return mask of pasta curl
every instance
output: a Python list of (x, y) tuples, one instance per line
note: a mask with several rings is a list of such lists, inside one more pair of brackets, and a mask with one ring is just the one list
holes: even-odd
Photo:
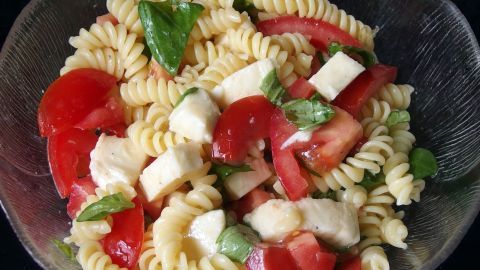
[(404, 85), (396, 85), (391, 83), (382, 87), (382, 88), (375, 96), (377, 99), (386, 101), (392, 109), (403, 110), (407, 109), (410, 105), (411, 101), (411, 95), (414, 91), (414, 88), (408, 84)]
[(274, 35), (270, 36), (272, 40), (272, 43), (276, 44), (280, 46), (282, 50), (287, 51), (289, 55), (304, 53), (308, 55), (315, 55), (316, 51), (315, 47), (313, 47), (305, 36), (299, 33), (285, 33), (281, 35)]
[(223, 8), (219, 9), (211, 10), (206, 14), (201, 15), (197, 20), (190, 34), (192, 38), (196, 41), (204, 39), (209, 39), (216, 35), (221, 33), (225, 33), (229, 29), (234, 29), (238, 27), (242, 22), (242, 18), (239, 12), (232, 8), (228, 8), (224, 9)]
[(188, 46), (185, 51), (185, 57), (189, 64), (196, 65), (202, 63), (208, 66), (212, 65), (215, 60), (226, 55), (227, 54), (227, 50), (224, 46), (220, 45), (215, 45), (212, 41), (208, 41), (204, 43), (196, 41), (192, 44)]
[(354, 185), (353, 187), (342, 190), (337, 191), (336, 194), (337, 200), (341, 202), (346, 202), (350, 203), (356, 207), (358, 209), (364, 205), (366, 203), (367, 199), (367, 191), (362, 186), (358, 185)]
[(144, 32), (143, 27), (140, 20), (138, 12), (138, 7), (133, 0), (107, 0), (106, 4), (108, 10), (121, 24), (125, 24), (128, 30), (129, 31), (138, 35), (138, 37), (144, 37)]
[(142, 106), (151, 103), (159, 103), (165, 106), (174, 106), (180, 97), (187, 89), (184, 85), (175, 83), (174, 81), (167, 81), (163, 79), (157, 80), (153, 78), (149, 78), (146, 80), (130, 81), (121, 85), (120, 90), (121, 95), (126, 104), (132, 106)]
[(112, 263), (111, 258), (104, 251), (100, 243), (96, 241), (87, 241), (80, 246), (78, 253), (76, 257), (78, 262), (82, 267), (82, 269), (87, 270), (128, 270), (125, 268), (121, 268), (117, 265)]
[(411, 197), (413, 189), (413, 175), (408, 173), (410, 166), (408, 162), (408, 157), (405, 153), (397, 152), (387, 160), (383, 168), (383, 171), (385, 175), (385, 180), (388, 186), (390, 193), (395, 197), (397, 201), (397, 205), (407, 205), (411, 204)]
[(378, 246), (372, 246), (362, 251), (360, 255), (361, 259), (361, 269), (364, 270), (388, 270), (390, 269), (388, 260), (386, 255), (382, 247)]

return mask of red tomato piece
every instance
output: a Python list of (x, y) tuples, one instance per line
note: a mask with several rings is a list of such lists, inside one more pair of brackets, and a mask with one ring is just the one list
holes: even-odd
[(60, 196), (64, 198), (68, 197), (72, 190), (72, 186), (75, 181), (79, 180), (79, 176), (85, 176), (84, 172), (79, 174), (78, 168), (88, 168), (88, 164), (90, 163), (90, 153), (94, 148), (98, 139), (98, 138), (93, 132), (76, 129), (71, 129), (59, 134), (49, 137), (47, 146), (48, 150), (48, 155), (50, 167), (53, 179)]
[(116, 78), (102, 71), (94, 69), (78, 69), (70, 72), (59, 78), (51, 84), (45, 93), (40, 103), (38, 113), (38, 123), (41, 136), (47, 137), (55, 135), (71, 128), (78, 123), (101, 104), (105, 103), (105, 98), (112, 88), (116, 87)]
[(102, 25), (108, 22), (112, 23), (113, 25), (117, 25), (119, 23), (117, 19), (110, 13), (108, 13), (101, 16), (97, 16), (96, 19), (96, 23), (100, 25)]
[(92, 180), (91, 175), (83, 178), (75, 180), (72, 186), (72, 191), (69, 197), (69, 200), (67, 206), (67, 212), (72, 219), (72, 220), (76, 218), (76, 213), (81, 210), (81, 205), (86, 199), (88, 195), (94, 195), (96, 186)]
[(255, 188), (239, 200), (234, 202), (232, 208), (236, 214), (238, 221), (242, 221), (244, 216), (252, 211), (259, 206), (272, 198), (271, 194), (259, 188)]
[(91, 112), (80, 122), (75, 125), (76, 128), (87, 130), (88, 129), (96, 129), (98, 128), (103, 129), (120, 124), (124, 123), (124, 111), (123, 106), (119, 100), (115, 97), (110, 97), (103, 105), (95, 109)]
[(270, 246), (263, 244), (255, 246), (254, 250), (247, 260), (246, 265), (245, 264), (247, 270), (276, 270), (280, 269), (285, 270), (298, 270), (297, 266), (289, 251), (285, 247), (279, 246)]
[(314, 56), (312, 60), (311, 68), (311, 72), (309, 76), (309, 78), (310, 78), (318, 72), (322, 66), (322, 64), (317, 56)]
[(143, 191), (139, 188), (137, 188), (137, 197), (141, 204), (142, 204), (143, 208), (148, 215), (154, 220), (158, 219), (163, 209), (164, 197), (158, 199), (151, 202), (149, 202), (145, 196)]
[(307, 36), (311, 37), (310, 41), (318, 50), (325, 51), (330, 43), (334, 41), (346, 45), (362, 48), (363, 46), (358, 40), (354, 38), (348, 33), (342, 30), (336, 26), (324, 21), (311, 18), (302, 18), (295, 16), (282, 16), (267, 20), (261, 21), (257, 23), (258, 30), (267, 35), (278, 35), (289, 32), (293, 33), (297, 32)]
[(127, 127), (124, 123), (120, 123), (112, 126), (109, 126), (103, 129), (102, 131), (106, 133), (109, 136), (115, 136), (119, 138), (125, 138), (125, 132), (127, 128)]
[(213, 136), (212, 157), (220, 162), (235, 165), (243, 163), (251, 146), (260, 139), (266, 138), (269, 135), (268, 126), (272, 114), (274, 110), (274, 105), (263, 96), (251, 96), (238, 100), (227, 107), (220, 117), (216, 125)]
[(361, 260), (359, 256), (356, 256), (342, 263), (337, 269), (340, 270), (361, 270)]
[(294, 150), (295, 144), (292, 145), (283, 149), (282, 148), (283, 143), (294, 134), (298, 130), (295, 125), (288, 122), (281, 109), (276, 109), (271, 119), (270, 126), (270, 134), (273, 162), (278, 176), (290, 200), (297, 200), (303, 198), (308, 194), (309, 178), (308, 173), (305, 173), (303, 168), (299, 164), (295, 156)]
[(325, 270), (330, 270), (334, 269), (336, 261), (336, 255), (328, 251), (325, 247), (321, 247), (317, 240), (313, 234), (309, 232), (305, 232), (293, 238), (292, 240), (288, 242), (287, 247), (290, 253), (296, 262), (297, 266), (302, 270), (316, 270), (320, 269)]
[(287, 89), (288, 93), (291, 97), (295, 99), (299, 98), (308, 99), (314, 95), (315, 91), (316, 91), (314, 86), (307, 81), (304, 77), (300, 77)]
[(140, 253), (143, 241), (144, 231), (144, 214), (142, 205), (136, 197), (133, 201), (135, 204), (135, 208), (125, 210), (111, 215), (113, 220), (113, 224), (111, 232), (104, 237), (101, 242), (105, 251), (111, 258), (113, 263), (125, 268), (132, 269), (136, 266)]
[(358, 153), (363, 145), (368, 142), (368, 137), (367, 139), (364, 135), (362, 138), (360, 138), (351, 150), (349, 154), (349, 156), (352, 156)]
[(378, 64), (371, 67), (358, 76), (351, 84), (336, 97), (332, 104), (348, 112), (355, 117), (357, 118), (363, 107), (371, 97), (381, 89), (385, 84), (394, 82), (397, 75), (397, 68), (395, 67)]
[(152, 56), (150, 64), (149, 76), (153, 77), (157, 80), (163, 79), (166, 81), (173, 80), (173, 77), (156, 61)]
[(337, 107), (334, 107), (336, 114), (333, 119), (315, 131), (311, 139), (306, 146), (303, 147), (299, 145), (296, 152), (298, 157), (302, 159), (303, 163), (309, 168), (321, 174), (329, 171), (339, 165), (346, 156), (361, 137), (363, 133), (361, 124), (355, 120), (352, 116), (343, 110)]

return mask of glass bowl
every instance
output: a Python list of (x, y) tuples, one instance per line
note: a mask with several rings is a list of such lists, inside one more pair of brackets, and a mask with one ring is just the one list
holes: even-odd
[[(417, 144), (432, 150), (438, 158), (440, 171), (433, 179), (428, 179), (426, 189), (422, 194), (422, 201), (407, 208), (406, 223), (409, 229), (408, 250), (392, 248), (387, 250), (392, 269), (433, 269), (448, 257), (467, 231), (478, 212), (480, 203), (480, 51), (476, 40), (465, 18), (451, 2), (439, 0), (344, 0), (335, 2), (369, 25), (378, 26), (380, 30), (376, 39), (376, 52), (383, 63), (398, 66), (400, 71), (398, 82), (411, 84), (416, 87), (411, 108), (413, 133), (418, 137)], [(78, 269), (77, 265), (70, 263), (51, 243), (51, 239), (61, 239), (68, 234), (69, 220), (65, 210), (66, 202), (59, 199), (50, 175), (46, 154), (46, 140), (39, 137), (36, 122), (37, 106), (45, 88), (57, 77), (66, 57), (75, 51), (68, 45), (68, 36), (77, 35), (80, 27), (87, 27), (95, 20), (95, 16), (105, 13), (105, 0), (33, 0), (22, 12), (11, 31), (0, 55), (0, 198), (3, 208), (20, 240), (38, 263), (46, 269)]]

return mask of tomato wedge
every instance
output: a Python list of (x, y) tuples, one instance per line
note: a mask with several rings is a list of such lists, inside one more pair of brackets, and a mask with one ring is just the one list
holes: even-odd
[(139, 258), (144, 236), (144, 214), (142, 205), (136, 197), (133, 201), (135, 204), (135, 208), (125, 210), (121, 212), (113, 214), (112, 215), (113, 222), (112, 231), (101, 240), (104, 250), (110, 257), (113, 263), (125, 268), (132, 269), (135, 267)]
[(361, 270), (361, 260), (359, 256), (356, 256), (342, 263), (337, 269), (340, 270)]
[(99, 128), (102, 129), (106, 129), (109, 127), (125, 123), (124, 122), (124, 113), (123, 106), (120, 100), (116, 97), (109, 97), (103, 105), (97, 108), (93, 109), (85, 118), (75, 125), (76, 128), (83, 129), (95, 129)]
[(321, 246), (313, 234), (309, 232), (305, 232), (295, 237), (290, 241), (288, 242), (287, 247), (295, 261), (300, 270), (316, 270), (320, 269), (325, 270), (330, 270), (334, 269), (336, 261), (336, 255), (330, 252), (324, 247)]
[(69, 197), (69, 200), (67, 206), (67, 212), (72, 219), (76, 219), (76, 214), (81, 208), (81, 204), (86, 201), (87, 195), (94, 195), (96, 186), (91, 177), (92, 176), (88, 176), (83, 178), (75, 180), (72, 186), (72, 191)]
[(371, 67), (358, 76), (351, 84), (336, 97), (332, 104), (339, 107), (348, 112), (353, 116), (357, 118), (363, 107), (373, 95), (381, 89), (381, 87), (388, 83), (393, 83), (397, 76), (397, 68), (395, 67), (378, 64)]
[(41, 136), (47, 137), (55, 135), (71, 128), (78, 123), (101, 104), (103, 104), (107, 95), (116, 85), (116, 78), (102, 71), (94, 69), (78, 69), (70, 72), (59, 78), (51, 84), (45, 93), (40, 103), (38, 113), (38, 123)]
[(49, 162), (52, 175), (55, 184), (61, 198), (66, 198), (71, 193), (73, 183), (79, 181), (79, 177), (83, 177), (89, 174), (88, 167), (90, 160), (90, 153), (94, 148), (98, 139), (98, 138), (93, 132), (76, 129), (71, 129), (59, 134), (49, 137), (47, 145)]
[(316, 91), (314, 86), (307, 81), (304, 77), (299, 77), (287, 90), (290, 97), (295, 99), (299, 98), (308, 99), (314, 95), (315, 91)]
[(275, 106), (262, 95), (246, 97), (235, 102), (225, 109), (218, 121), (215, 128), (213, 136), (212, 158), (220, 162), (235, 165), (243, 163), (251, 146), (260, 139), (266, 138), (269, 134), (268, 127), (269, 122)]
[(255, 188), (240, 199), (240, 200), (233, 202), (232, 208), (236, 215), (238, 221), (241, 222), (244, 216), (252, 211), (259, 206), (272, 198), (270, 194), (260, 188)]
[(257, 29), (266, 35), (278, 35), (289, 32), (293, 33), (297, 32), (307, 36), (311, 37), (310, 42), (319, 50), (326, 51), (329, 44), (335, 41), (340, 43), (346, 45), (362, 48), (363, 46), (358, 40), (354, 38), (348, 33), (342, 30), (336, 26), (324, 21), (310, 18), (302, 18), (295, 16), (281, 16), (268, 20), (257, 22)]
[(288, 122), (281, 109), (276, 109), (272, 116), (270, 124), (270, 134), (273, 162), (278, 176), (285, 190), (287, 195), (290, 200), (297, 200), (305, 197), (308, 193), (308, 189), (310, 178), (308, 174), (299, 164), (295, 156), (294, 150), (295, 144), (292, 145), (283, 149), (282, 148), (283, 143), (294, 134), (298, 130), (295, 125)]
[(285, 270), (296, 270), (298, 269), (295, 262), (289, 252), (285, 247), (281, 246), (271, 246), (264, 244), (258, 244), (254, 249), (252, 253), (247, 260), (246, 265), (246, 270), (276, 270), (280, 269)]
[(160, 216), (163, 209), (164, 203), (164, 197), (158, 199), (151, 202), (148, 201), (144, 194), (143, 189), (142, 191), (140, 187), (136, 189), (137, 193), (137, 198), (142, 205), (146, 213), (154, 220), (158, 219), (159, 215)]

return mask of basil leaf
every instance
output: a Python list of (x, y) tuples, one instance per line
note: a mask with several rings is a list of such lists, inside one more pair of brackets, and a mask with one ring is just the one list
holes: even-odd
[(333, 190), (329, 190), (326, 192), (325, 193), (320, 191), (319, 189), (312, 194), (312, 198), (317, 199), (330, 199), (336, 201), (337, 201), (336, 192)]
[(204, 8), (200, 4), (181, 2), (177, 3), (175, 11), (173, 10), (172, 5), (168, 2), (159, 2), (141, 1), (139, 4), (139, 15), (144, 29), (146, 41), (155, 60), (167, 70), (172, 76), (176, 75), (181, 62), (190, 33), (194, 25)]
[(320, 51), (318, 52), (317, 52), (316, 56), (319, 60), (321, 66), (323, 66), (326, 62), (325, 58), (322, 52)]
[(255, 10), (255, 7), (253, 3), (247, 0), (234, 0), (233, 3), (233, 8), (239, 12), (241, 13), (245, 11), (248, 13), (253, 12), (251, 11)]
[(238, 172), (245, 172), (252, 171), (251, 167), (249, 165), (235, 166), (228, 165), (224, 164), (219, 164), (213, 163), (211, 168), (211, 172), (217, 175), (222, 181), (232, 174)]
[(331, 120), (335, 116), (335, 112), (333, 108), (328, 104), (324, 104), (317, 100), (296, 99), (283, 104), (281, 107), (285, 112), (287, 119), (298, 127), (299, 130), (306, 130), (318, 126)]
[(286, 92), (279, 80), (277, 76), (276, 69), (274, 69), (268, 73), (262, 81), (260, 88), (264, 93), (267, 98), (274, 104), (278, 106), (282, 105), (282, 100)]
[(217, 246), (217, 252), (225, 255), (232, 260), (244, 264), (249, 256), (252, 252), (254, 248), (254, 245), (260, 242), (259, 238), (255, 231), (249, 227), (241, 224), (239, 224), (226, 228), (219, 236), (216, 241)]
[(435, 157), (432, 152), (426, 149), (422, 148), (414, 148), (410, 153), (410, 172), (414, 177), (416, 179), (421, 179), (426, 177), (435, 175), (437, 173), (438, 169), (437, 161)]
[(364, 177), (360, 183), (359, 184), (368, 190), (371, 190), (380, 185), (384, 183), (385, 183), (385, 175), (382, 173), (375, 175), (370, 172), (371, 171), (365, 170)]
[(75, 254), (74, 253), (71, 247), (72, 246), (70, 246), (59, 240), (54, 239), (52, 242), (70, 261), (76, 262)]
[(94, 221), (100, 220), (111, 214), (116, 213), (128, 209), (134, 208), (135, 204), (127, 200), (121, 192), (115, 194), (103, 197), (102, 199), (92, 204), (85, 208), (81, 214), (77, 218), (77, 222)]
[(181, 102), (185, 99), (185, 97), (191, 94), (192, 94), (196, 93), (199, 89), (195, 87), (191, 87), (193, 88), (190, 88), (183, 93), (176, 103), (174, 107), (174, 108), (178, 107)]
[(345, 53), (350, 55), (352, 54), (357, 55), (361, 58), (362, 58), (363, 65), (367, 68), (372, 66), (372, 65), (376, 64), (377, 60), (375, 55), (371, 52), (364, 50), (364, 49), (351, 46), (345, 46), (337, 42), (331, 42), (328, 47), (328, 52), (330, 56), (332, 56), (341, 51)]
[(386, 124), (389, 128), (395, 125), (400, 123), (409, 122), (411, 118), (409, 112), (405, 110), (400, 110), (402, 111), (392, 111), (388, 117), (386, 121)]

